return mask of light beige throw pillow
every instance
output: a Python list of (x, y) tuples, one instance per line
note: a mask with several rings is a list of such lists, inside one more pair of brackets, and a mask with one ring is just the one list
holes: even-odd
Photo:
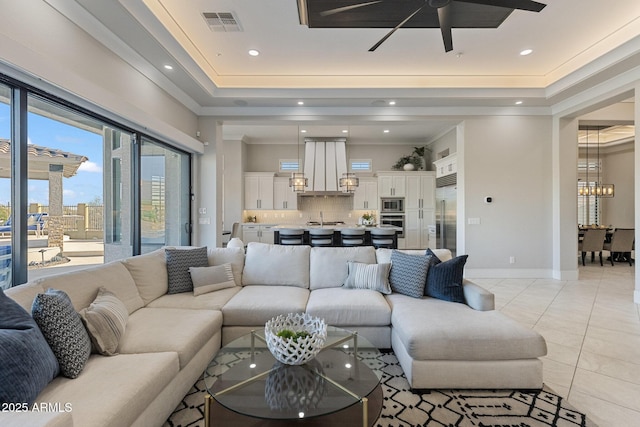
[(96, 298), (87, 308), (82, 310), (80, 314), (91, 339), (94, 349), (100, 354), (109, 356), (118, 354), (117, 349), (121, 338), (124, 334), (128, 317), (128, 310), (122, 301), (117, 298), (115, 294), (103, 287), (100, 287)]
[(194, 296), (236, 286), (231, 263), (226, 263), (218, 266), (198, 267), (189, 267), (189, 270), (193, 284), (193, 288)]

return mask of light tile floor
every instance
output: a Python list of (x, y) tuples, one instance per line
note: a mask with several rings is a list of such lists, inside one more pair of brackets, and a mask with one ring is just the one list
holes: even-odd
[(496, 296), (496, 308), (516, 320), (540, 332), (547, 340), (548, 354), (543, 360), (544, 383), (588, 416), (601, 427), (640, 427), (640, 306), (633, 303), (635, 268), (623, 263), (607, 264), (602, 268), (597, 261), (579, 269), (579, 281), (562, 281), (546, 279), (474, 279), (475, 282), (492, 291)]

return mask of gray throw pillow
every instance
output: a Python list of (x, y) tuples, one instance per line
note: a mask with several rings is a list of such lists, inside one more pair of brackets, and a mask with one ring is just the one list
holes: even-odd
[(103, 287), (99, 287), (97, 296), (90, 306), (82, 310), (80, 314), (83, 321), (90, 336), (94, 348), (97, 353), (108, 356), (117, 355), (117, 348), (121, 338), (124, 334), (129, 315), (126, 307), (122, 301), (118, 299), (115, 294)]
[(165, 253), (168, 277), (168, 294), (180, 293), (193, 291), (193, 284), (189, 270), (190, 267), (204, 267), (208, 266), (207, 246), (198, 248), (190, 249), (165, 248)]
[(348, 271), (348, 276), (343, 285), (344, 288), (361, 289), (368, 289), (377, 291), (386, 294), (390, 294), (391, 290), (388, 279), (391, 264), (368, 264), (351, 261), (347, 261)]
[(75, 378), (80, 374), (89, 358), (91, 351), (91, 341), (78, 313), (76, 312), (70, 299), (64, 291), (49, 289), (43, 294), (38, 294), (33, 301), (32, 310), (32, 315), (59, 363), (61, 374), (70, 378)]
[(431, 262), (431, 257), (422, 255), (412, 255), (393, 250), (391, 256), (391, 269), (389, 281), (390, 281), (391, 289), (395, 292), (416, 298), (422, 298), (424, 294), (426, 280)]
[(28, 403), (30, 407), (40, 392), (44, 389), (49, 382), (58, 375), (59, 369), (57, 360), (37, 325), (29, 313), (13, 300), (5, 295), (1, 288), (0, 291), (0, 403)]
[(425, 295), (435, 298), (447, 301), (461, 303), (465, 303), (463, 287), (463, 280), (464, 268), (468, 255), (459, 256), (444, 262), (441, 262), (430, 249), (427, 249), (427, 254), (431, 253), (435, 263), (431, 267), (427, 276), (425, 291)]
[(233, 274), (231, 262), (216, 266), (200, 267), (190, 267), (189, 270), (193, 284), (194, 296), (236, 286)]

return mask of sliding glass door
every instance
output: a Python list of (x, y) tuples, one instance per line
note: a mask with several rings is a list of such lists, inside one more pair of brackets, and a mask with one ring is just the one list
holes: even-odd
[(12, 234), (13, 236), (10, 218), (11, 212), (11, 189), (12, 187), (11, 176), (11, 92), (8, 86), (0, 84), (0, 289), (6, 289), (11, 286), (11, 279), (12, 267), (11, 262)]
[(174, 149), (162, 144), (143, 138), (141, 146), (141, 198), (140, 202), (141, 242), (141, 253), (146, 253), (167, 245), (172, 246), (188, 245), (190, 241), (191, 226), (190, 219), (190, 156), (186, 153)]

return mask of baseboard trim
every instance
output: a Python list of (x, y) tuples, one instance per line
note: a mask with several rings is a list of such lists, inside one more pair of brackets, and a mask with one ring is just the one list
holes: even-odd
[(553, 270), (541, 269), (471, 269), (465, 268), (465, 277), (469, 279), (478, 278), (476, 279), (499, 278), (517, 278), (546, 279), (554, 278)]

